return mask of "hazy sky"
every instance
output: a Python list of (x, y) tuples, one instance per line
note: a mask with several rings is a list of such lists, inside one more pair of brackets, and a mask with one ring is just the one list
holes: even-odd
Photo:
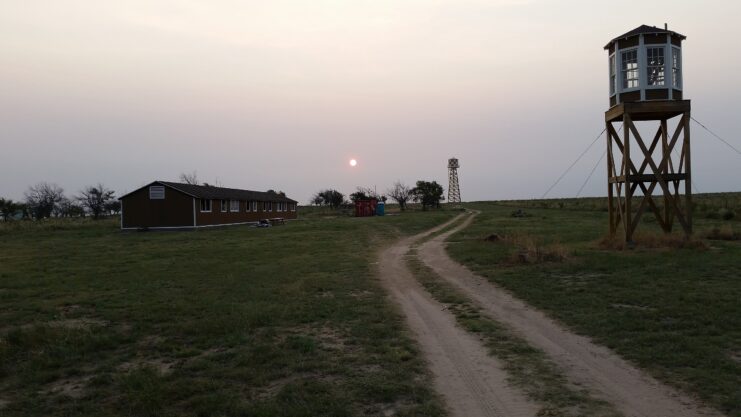
[[(41, 181), (55, 182), (74, 195), (85, 185), (101, 182), (119, 192), (130, 191), (155, 179), (176, 180), (180, 173), (196, 170), (201, 180), (237, 188), (282, 190), (303, 203), (319, 188), (332, 187), (349, 194), (358, 185), (387, 189), (397, 178), (410, 184), (419, 179), (439, 180), (447, 188), (446, 158), (459, 157), (462, 199), (471, 200), (539, 197), (604, 127), (604, 111), (608, 108), (607, 54), (602, 48), (610, 39), (642, 24), (668, 26), (688, 37), (683, 46), (685, 97), (693, 99), (693, 116), (741, 148), (738, 131), (741, 97), (741, 1), (693, 1), (363, 0), (274, 0), (264, 1), (116, 0), (0, 0), (0, 196), (21, 198), (28, 185)], [(693, 179), (701, 192), (741, 190), (741, 158), (693, 124)], [(550, 195), (573, 197), (605, 148), (602, 139)], [(606, 194), (604, 161), (582, 194)], [(359, 160), (356, 169), (348, 166), (350, 157)]]

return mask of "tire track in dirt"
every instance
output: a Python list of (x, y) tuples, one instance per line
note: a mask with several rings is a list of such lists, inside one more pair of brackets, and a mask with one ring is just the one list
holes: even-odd
[(418, 249), (420, 259), (441, 277), (479, 304), (482, 309), (494, 319), (510, 327), (533, 346), (540, 349), (563, 370), (568, 379), (589, 389), (595, 396), (611, 403), (627, 417), (673, 417), (724, 416), (717, 411), (701, 405), (687, 395), (661, 383), (619, 357), (607, 348), (594, 344), (586, 337), (577, 335), (492, 283), (451, 259), (445, 250), (445, 239), (452, 234), (467, 227), (476, 215), (472, 214), (455, 227), (423, 243)]
[(413, 243), (461, 219), (462, 215), (426, 232), (401, 240), (381, 253), (379, 267), (381, 281), (402, 310), (418, 342), (433, 375), (436, 390), (444, 399), (453, 416), (468, 417), (483, 417), (498, 416), (505, 417), (536, 416), (538, 407), (506, 382), (507, 375), (498, 361), (489, 355), (486, 349), (478, 339), (458, 326), (454, 317), (448, 312), (424, 290), (407, 267), (406, 257)]

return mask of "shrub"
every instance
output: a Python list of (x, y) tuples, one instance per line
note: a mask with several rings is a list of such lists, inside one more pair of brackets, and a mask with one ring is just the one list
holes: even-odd
[(712, 240), (723, 240), (730, 241), (741, 240), (741, 232), (735, 231), (728, 225), (721, 228), (713, 228), (710, 232), (706, 233), (705, 238)]
[(568, 248), (560, 243), (545, 244), (538, 238), (525, 234), (512, 234), (504, 237), (503, 242), (517, 247), (517, 250), (511, 255), (510, 259), (513, 263), (524, 264), (532, 264), (548, 262), (562, 262), (569, 258), (571, 253)]
[(723, 208), (719, 210), (719, 217), (724, 220), (730, 220), (734, 218), (735, 217), (735, 213), (731, 210)]
[(618, 236), (606, 236), (598, 241), (597, 246), (602, 249), (613, 250), (623, 250), (636, 248), (647, 249), (698, 249), (703, 250), (708, 248), (706, 243), (692, 236), (688, 238), (682, 234), (668, 233), (639, 232), (635, 234), (632, 243), (628, 243)]

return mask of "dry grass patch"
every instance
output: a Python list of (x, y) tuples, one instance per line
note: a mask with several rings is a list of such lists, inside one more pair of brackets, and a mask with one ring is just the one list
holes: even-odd
[(551, 243), (545, 243), (541, 238), (525, 233), (514, 233), (506, 235), (491, 233), (482, 239), (487, 243), (502, 244), (514, 248), (504, 260), (504, 264), (536, 264), (550, 262), (562, 262), (571, 257), (571, 251), (567, 247), (559, 242)]
[(705, 250), (709, 248), (707, 243), (693, 236), (687, 237), (682, 234), (666, 233), (639, 232), (634, 235), (634, 239), (632, 243), (625, 242), (620, 236), (606, 236), (600, 239), (597, 243), (598, 249), (621, 251), (631, 249), (688, 249)]
[(170, 375), (173, 371), (182, 361), (166, 358), (136, 358), (136, 359), (122, 363), (118, 368), (121, 372), (130, 372), (130, 371), (142, 368), (150, 368), (155, 370), (160, 375)]
[(736, 230), (730, 225), (724, 225), (720, 227), (715, 227), (705, 234), (705, 238), (712, 240), (717, 240), (734, 241), (741, 240), (741, 232)]
[(571, 251), (564, 245), (558, 242), (548, 244), (538, 237), (527, 234), (518, 234), (505, 235), (502, 241), (517, 248), (515, 252), (510, 255), (509, 262), (516, 264), (534, 264), (550, 262), (562, 262), (568, 259), (571, 255)]
[(89, 382), (93, 377), (92, 375), (86, 375), (84, 376), (79, 376), (60, 379), (49, 384), (46, 389), (39, 392), (43, 395), (59, 395), (76, 399), (79, 399), (85, 396), (87, 387)]

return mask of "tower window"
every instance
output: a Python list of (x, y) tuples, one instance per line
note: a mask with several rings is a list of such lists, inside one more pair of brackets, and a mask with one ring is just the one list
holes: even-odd
[(621, 67), (623, 88), (635, 88), (639, 86), (639, 75), (637, 53), (637, 49), (622, 52), (621, 57), (622, 66)]
[(647, 78), (649, 86), (663, 86), (665, 83), (665, 72), (664, 67), (665, 63), (664, 54), (664, 47), (651, 47), (647, 49)]
[(680, 49), (676, 48), (672, 48), (672, 70), (673, 88), (681, 88), (681, 53)]
[(609, 57), (609, 65), (610, 85), (609, 87), (610, 95), (614, 95), (616, 88), (616, 57), (614, 54)]

